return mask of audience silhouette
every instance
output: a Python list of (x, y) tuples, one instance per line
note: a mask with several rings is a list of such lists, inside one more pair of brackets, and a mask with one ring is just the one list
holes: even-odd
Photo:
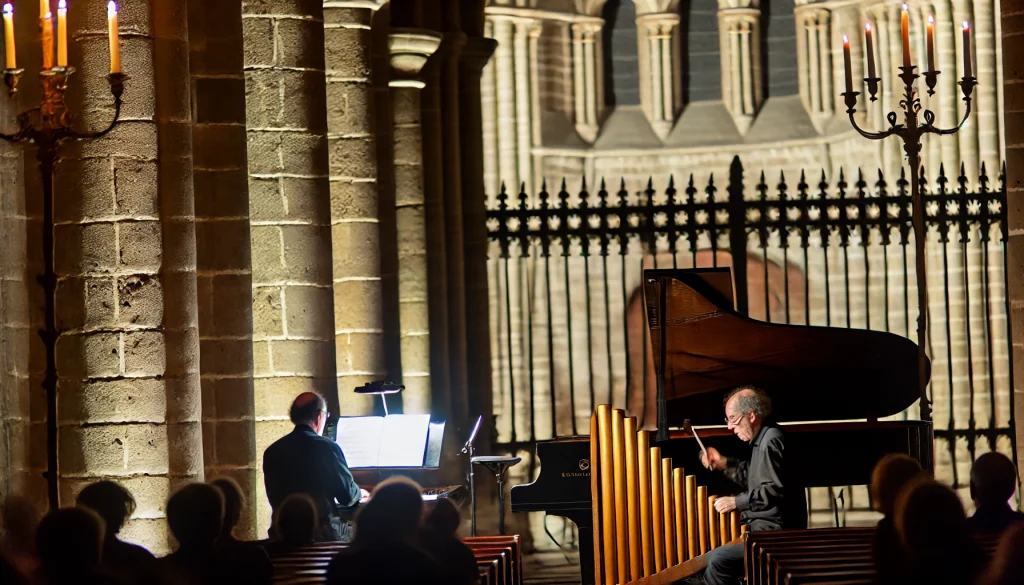
[(113, 481), (99, 481), (85, 487), (78, 496), (76, 502), (78, 507), (91, 509), (102, 518), (105, 524), (102, 557), (102, 566), (111, 574), (126, 581), (137, 581), (150, 568), (155, 559), (154, 555), (143, 547), (120, 540), (117, 536), (136, 508), (136, 502), (129, 491)]
[(998, 535), (1012, 524), (1024, 520), (1024, 515), (1010, 507), (1008, 500), (1013, 496), (1017, 483), (1017, 475), (1015, 466), (1009, 458), (999, 452), (989, 452), (979, 456), (972, 466), (970, 480), (970, 492), (977, 510), (968, 520), (967, 524), (972, 533), (982, 535)]
[(1003, 532), (994, 556), (988, 568), (980, 577), (977, 583), (979, 585), (1019, 585), (1024, 583), (1024, 523), (1015, 523)]
[(313, 544), (318, 532), (319, 520), (317, 516), (316, 504), (311, 497), (305, 494), (292, 494), (285, 499), (274, 515), (272, 532), (276, 535), (277, 540), (267, 544), (267, 550), (271, 556), (278, 556), (296, 548)]
[(5, 499), (3, 510), (3, 538), (0, 544), (0, 552), (12, 569), (23, 577), (35, 574), (39, 567), (39, 562), (36, 549), (36, 530), (39, 524), (40, 518), (37, 510), (30, 500), (24, 497), (13, 495)]
[(327, 581), (328, 585), (402, 585), (408, 583), (429, 585), (445, 583), (439, 564), (417, 545), (423, 510), (420, 485), (407, 478), (393, 476), (377, 486), (367, 503), (359, 508), (355, 521), (355, 537), (350, 547), (339, 552), (328, 566)]
[(256, 542), (238, 540), (232, 533), (240, 520), (245, 501), (241, 488), (235, 480), (225, 477), (210, 481), (211, 485), (220, 490), (224, 500), (224, 518), (216, 547), (217, 551), (244, 568), (246, 573), (245, 578), (253, 583), (270, 584), (273, 570), (268, 553)]
[(179, 544), (177, 551), (159, 560), (157, 578), (174, 585), (221, 585), (225, 583), (250, 583), (248, 573), (242, 565), (218, 551), (216, 547), (222, 528), (224, 516), (224, 498), (220, 490), (208, 484), (195, 483), (181, 488), (169, 499), (166, 510), (167, 521), (173, 535)]
[(905, 454), (886, 454), (876, 465), (873, 471), (870, 489), (874, 509), (884, 515), (877, 525), (872, 544), (872, 552), (877, 570), (877, 583), (903, 583), (901, 573), (904, 563), (900, 538), (895, 526), (894, 511), (896, 501), (902, 490), (907, 484), (922, 478), (925, 474), (918, 461)]
[(38, 527), (36, 535), (36, 545), (40, 562), (38, 581), (45, 585), (112, 585), (120, 582), (102, 570), (101, 564), (105, 526), (102, 518), (93, 511), (83, 508), (66, 508), (53, 511), (43, 518)]
[(479, 570), (473, 552), (457, 535), (461, 519), (458, 508), (449, 499), (440, 499), (435, 502), (425, 518), (423, 527), (420, 532), (420, 546), (435, 559), (443, 570), (445, 583), (452, 585), (471, 585), (479, 582)]
[(903, 582), (908, 585), (925, 584), (968, 585), (973, 582), (984, 563), (984, 557), (978, 545), (969, 535), (963, 506), (957, 494), (948, 487), (932, 480), (920, 479), (907, 485), (896, 502), (896, 526), (901, 538), (906, 564), (902, 572)]

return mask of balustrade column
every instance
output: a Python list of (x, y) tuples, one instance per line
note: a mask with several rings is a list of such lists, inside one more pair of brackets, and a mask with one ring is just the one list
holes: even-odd
[[(61, 334), (56, 343), (58, 463), (59, 496), (63, 506), (74, 505), (74, 495), (87, 483), (115, 478), (133, 493), (138, 509), (121, 534), (159, 554), (170, 551), (170, 539), (163, 516), (168, 495), (184, 484), (204, 479), (196, 279), (196, 255), (189, 76), (186, 12), (178, 0), (150, 0), (120, 14), (121, 31), (132, 31), (121, 40), (124, 62), (131, 65), (121, 122), (107, 137), (64, 145), (54, 175), (54, 266), (57, 278), (56, 321)], [(72, 81), (83, 96), (97, 96), (76, 113), (83, 128), (103, 128), (113, 117), (105, 58), (83, 58)], [(83, 0), (75, 6), (82, 18), (72, 21), (72, 55), (107, 55), (106, 1)], [(26, 160), (26, 173), (39, 173), (36, 163)]]
[(425, 84), (419, 75), (427, 60), (439, 45), (441, 36), (420, 30), (392, 28), (389, 37), (390, 63), (394, 74), (389, 83), (392, 102), (398, 263), (398, 294), (402, 379), (405, 389), (402, 394), (404, 412), (410, 414), (429, 414), (431, 410), (430, 343), (428, 297), (428, 266), (424, 184), (422, 120), (420, 93)]
[(681, 76), (678, 70), (678, 33), (679, 15), (658, 13), (641, 15), (637, 20), (641, 68), (646, 66), (647, 75), (641, 75), (642, 93), (642, 103), (654, 130), (663, 140), (671, 130), (681, 103)]
[[(593, 21), (572, 23), (573, 49), (573, 77), (575, 101), (574, 108), (577, 133), (587, 142), (593, 142), (597, 136), (601, 106), (603, 102), (603, 89), (600, 77), (600, 59), (601, 23)], [(501, 39), (499, 38), (499, 52)]]

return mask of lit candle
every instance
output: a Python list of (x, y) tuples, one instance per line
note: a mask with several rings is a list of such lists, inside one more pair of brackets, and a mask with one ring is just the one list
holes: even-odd
[(926, 39), (927, 51), (927, 59), (928, 71), (930, 72), (935, 70), (934, 63), (934, 16), (929, 15), (926, 29), (927, 35)]
[(57, 67), (67, 67), (68, 62), (67, 55), (67, 9), (66, 0), (59, 0), (57, 15)]
[(964, 66), (964, 77), (967, 78), (973, 77), (972, 66), (970, 32), (969, 22), (965, 21), (963, 23), (963, 44)]
[(42, 19), (42, 38), (43, 60), (43, 69), (48, 70), (54, 67), (54, 37), (52, 13), (46, 12)]
[(868, 79), (875, 79), (876, 74), (873, 51), (872, 28), (869, 21), (865, 26), (866, 51), (868, 70)]
[(116, 74), (121, 73), (121, 62), (118, 32), (118, 11), (117, 6), (113, 0), (108, 3), (108, 22), (109, 36), (110, 58), (110, 74)]
[(3, 14), (5, 37), (6, 65), (6, 69), (17, 69), (16, 63), (15, 40), (13, 22), (13, 7), (11, 3), (6, 3), (3, 8)]
[(903, 52), (903, 66), (907, 68), (911, 67), (910, 39), (909, 36), (909, 15), (907, 3), (902, 5), (901, 22), (902, 50)]
[(40, 4), (39, 15), (40, 18), (44, 18), (49, 12), (50, 14), (49, 0), (40, 0)]
[(845, 70), (846, 92), (853, 93), (851, 56), (850, 43), (847, 35), (843, 35), (843, 40), (844, 62)]

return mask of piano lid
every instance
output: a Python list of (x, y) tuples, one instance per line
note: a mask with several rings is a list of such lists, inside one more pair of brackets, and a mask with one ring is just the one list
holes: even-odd
[(732, 388), (752, 384), (766, 390), (772, 398), (775, 421), (784, 422), (880, 418), (898, 413), (911, 406), (918, 397), (917, 345), (908, 339), (889, 333), (869, 330), (783, 325), (758, 321), (739, 314), (734, 309), (730, 268), (643, 271), (647, 317), (650, 329), (656, 375), (663, 385), (668, 426), (680, 426), (685, 418), (695, 425), (723, 425), (723, 398)]

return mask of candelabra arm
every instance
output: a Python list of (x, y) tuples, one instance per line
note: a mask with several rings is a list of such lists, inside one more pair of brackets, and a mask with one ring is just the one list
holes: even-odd
[(964, 98), (966, 105), (963, 117), (960, 123), (954, 127), (946, 129), (937, 128), (931, 123), (921, 127), (922, 131), (942, 135), (949, 135), (957, 133), (964, 125), (967, 121), (972, 111), (972, 101), (969, 96)]
[(115, 99), (115, 110), (113, 118), (107, 127), (99, 131), (93, 132), (85, 132), (69, 131), (68, 137), (74, 139), (87, 139), (100, 138), (111, 132), (116, 126), (120, 120), (122, 105), (122, 101), (119, 97)]
[(903, 129), (903, 125), (899, 124), (894, 124), (887, 130), (880, 132), (873, 132), (862, 129), (857, 123), (854, 116), (855, 110), (848, 110), (848, 113), (851, 124), (856, 131), (863, 137), (873, 140), (881, 140), (893, 135), (899, 134)]

